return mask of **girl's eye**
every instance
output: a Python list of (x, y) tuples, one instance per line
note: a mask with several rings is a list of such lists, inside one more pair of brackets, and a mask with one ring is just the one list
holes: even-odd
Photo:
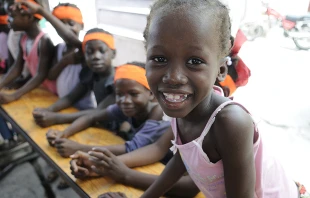
[(104, 54), (105, 53), (105, 49), (101, 48), (100, 51), (100, 53)]
[(167, 62), (167, 59), (163, 57), (156, 57), (152, 59), (156, 62), (163, 63)]
[(130, 95), (133, 97), (137, 97), (138, 95), (138, 93), (131, 93)]
[(92, 54), (93, 52), (94, 51), (88, 48), (86, 51), (87, 54)]
[(201, 64), (204, 62), (202, 61), (201, 60), (196, 58), (193, 58), (189, 60), (188, 61), (187, 63), (192, 65)]

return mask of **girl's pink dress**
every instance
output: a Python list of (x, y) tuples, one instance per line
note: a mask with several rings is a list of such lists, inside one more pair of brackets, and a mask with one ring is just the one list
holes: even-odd
[[(31, 49), (27, 55), (26, 45), (28, 37), (26, 34), (23, 35), (21, 39), (21, 45), (23, 52), (23, 58), (25, 62), (25, 64), (28, 68), (33, 78), (37, 73), (39, 61), (39, 57), (38, 50), (40, 39), (46, 34), (43, 32), (41, 32), (35, 39), (32, 45)], [(56, 81), (55, 81), (46, 80), (41, 84), (50, 91), (55, 94), (57, 94), (56, 83)]]
[[(225, 106), (234, 104), (241, 106), (244, 110), (248, 112), (242, 105), (232, 101), (228, 101), (218, 107), (211, 116), (204, 129), (200, 137), (186, 144), (183, 145), (178, 135), (177, 127), (177, 123), (175, 118), (172, 119), (171, 124), (175, 138), (171, 149), (174, 153), (178, 150), (181, 156), (185, 166), (189, 174), (202, 193), (208, 198), (226, 198), (223, 164), (221, 160), (215, 163), (210, 162), (209, 158), (202, 148), (202, 142), (209, 131), (216, 118), (216, 116)], [(287, 176), (285, 172), (276, 160), (272, 156), (268, 156), (266, 151), (264, 149), (262, 140), (259, 134), (257, 141), (253, 144), (253, 151), (255, 160), (256, 176), (255, 192), (252, 197), (255, 198), (298, 198), (298, 193), (295, 182)], [(257, 128), (254, 133), (258, 133)], [(234, 179), (238, 182), (238, 178)]]

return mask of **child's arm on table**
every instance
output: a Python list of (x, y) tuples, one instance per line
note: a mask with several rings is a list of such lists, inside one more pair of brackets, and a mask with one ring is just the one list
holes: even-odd
[(126, 148), (124, 144), (113, 145), (103, 146), (85, 145), (65, 138), (55, 139), (55, 146), (57, 150), (58, 153), (63, 157), (68, 157), (78, 151), (86, 152), (90, 151), (95, 147), (97, 147), (101, 149), (107, 149), (111, 152), (116, 155), (120, 155), (126, 153)]
[(222, 159), (224, 169), (226, 194), (227, 198), (238, 197), (253, 197), (255, 186), (255, 176), (256, 176), (253, 152), (253, 145), (255, 140), (254, 135), (254, 125), (250, 115), (238, 106), (234, 105), (230, 105), (222, 110), (217, 116), (217, 119), (213, 126), (216, 133), (215, 138), (218, 152)]
[(58, 133), (56, 137), (56, 139), (61, 138), (66, 138), (71, 136), (77, 133), (90, 127), (99, 121), (103, 121), (108, 119), (108, 114), (106, 110), (102, 110), (98, 109), (96, 111), (95, 109), (92, 113), (81, 117), (76, 120), (68, 127), (63, 131)]
[(40, 59), (38, 65), (38, 70), (35, 76), (34, 76), (23, 86), (15, 92), (12, 94), (1, 95), (1, 103), (8, 103), (18, 99), (25, 94), (29, 92), (37, 87), (44, 81), (47, 76), (48, 72), (50, 68), (49, 66), (53, 59), (54, 51), (54, 47), (52, 42), (48, 37), (44, 36), (41, 40), (39, 44), (40, 54)]
[[(71, 92), (75, 92), (70, 96), (64, 96), (66, 97), (60, 99), (54, 104), (46, 109), (38, 108), (33, 111), (33, 115), (37, 124), (42, 127), (45, 127), (57, 124), (71, 123), (77, 119), (83, 116), (88, 115), (100, 109), (104, 109), (109, 105), (113, 104), (115, 102), (115, 98), (114, 94), (111, 94), (104, 99), (98, 106), (96, 109), (91, 109), (87, 110), (79, 111), (75, 113), (56, 113), (52, 111), (54, 111), (69, 107), (77, 101), (79, 101), (74, 99), (75, 98), (81, 98), (86, 94), (88, 90), (85, 86), (81, 85), (82, 86), (78, 86)], [(84, 93), (80, 95), (76, 93), (80, 93), (82, 92)]]
[(1, 78), (0, 85), (0, 90), (4, 88), (7, 85), (12, 82), (17, 78), (19, 77), (22, 72), (23, 68), (24, 61), (23, 58), (22, 50), (20, 46), (19, 47), (19, 52), (16, 60), (7, 73)]
[[(143, 147), (132, 152), (117, 156), (118, 159), (123, 163), (130, 168), (135, 167), (142, 166), (154, 163), (164, 158), (170, 147), (172, 146), (171, 141), (173, 138), (173, 134), (171, 128), (169, 128), (157, 141), (150, 145)], [(82, 152), (78, 151), (72, 156), (76, 156), (72, 162), (79, 161), (79, 157), (78, 157)], [(99, 148), (94, 148), (93, 152), (102, 152), (102, 149)], [(87, 161), (88, 163), (92, 163), (88, 160), (90, 159), (82, 158), (84, 160), (82, 161)], [(81, 157), (85, 156), (81, 155)], [(149, 154), (152, 153), (152, 155)]]
[[(95, 148), (94, 151), (101, 151), (99, 152), (90, 152), (91, 160), (94, 164), (91, 168), (90, 172), (94, 172), (101, 176), (107, 176), (115, 180), (116, 182), (131, 186), (145, 190), (153, 184), (159, 176), (157, 175), (148, 174), (131, 169), (126, 166), (119, 158), (114, 155), (107, 149), (103, 149)], [(182, 176), (178, 182), (164, 195), (179, 197), (194, 197), (200, 191), (191, 179), (190, 176)], [(153, 153), (148, 152), (148, 155), (152, 155)]]
[[(59, 99), (53, 104), (44, 110), (46, 110), (52, 112), (56, 112), (67, 108), (71, 106), (85, 95), (88, 91), (88, 87), (82, 84), (83, 83), (78, 83), (74, 89), (67, 95)], [(39, 109), (35, 109), (33, 113), (40, 111), (41, 108), (37, 108)]]
[(20, 5), (24, 5), (28, 7), (30, 9), (27, 11), (23, 11), (25, 12), (29, 12), (32, 14), (36, 14), (36, 13), (41, 15), (48, 21), (49, 21), (56, 30), (59, 35), (66, 43), (70, 43), (72, 45), (76, 47), (81, 48), (81, 42), (77, 37), (71, 30), (70, 28), (66, 28), (68, 27), (63, 23), (49, 11), (41, 6), (37, 4), (28, 1), (24, 1), (20, 3)]

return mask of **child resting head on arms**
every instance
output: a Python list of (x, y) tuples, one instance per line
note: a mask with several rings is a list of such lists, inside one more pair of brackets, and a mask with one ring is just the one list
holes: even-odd
[(83, 145), (73, 141), (66, 139), (70, 136), (93, 125), (94, 124), (99, 121), (114, 120), (121, 123), (126, 121), (130, 123), (132, 131), (132, 138), (124, 144), (118, 145), (104, 146), (116, 155), (127, 153), (155, 142), (166, 130), (170, 126), (169, 122), (161, 120), (163, 113), (158, 103), (152, 102), (154, 98), (149, 88), (145, 75), (145, 69), (139, 66), (135, 65), (137, 63), (130, 63), (116, 68), (115, 76), (114, 80), (115, 84), (116, 104), (111, 105), (104, 110), (98, 110), (92, 114), (77, 119), (73, 124), (63, 131), (53, 131), (54, 136), (50, 135), (47, 140), (57, 148), (58, 153), (64, 157), (67, 157), (79, 150), (87, 152), (93, 149), (94, 145)]
[[(13, 93), (10, 94), (0, 93), (0, 103), (2, 104), (11, 102), (18, 99), (23, 95), (29, 92), (37, 87), (41, 84), (51, 92), (56, 94), (56, 85), (54, 81), (45, 80), (48, 74), (54, 55), (54, 47), (50, 39), (40, 28), (38, 23), (42, 16), (37, 14), (34, 15), (27, 12), (25, 7), (17, 6), (21, 4), (14, 4), (11, 9), (9, 21), (11, 26), (14, 31), (22, 31), (26, 32), (22, 36), (20, 42), (19, 53), (17, 58), (11, 68), (5, 76), (1, 78), (0, 85), (0, 90), (20, 76), (22, 72), (24, 65), (27, 66), (32, 76), (32, 78), (24, 85)], [(27, 0), (35, 3), (37, 3), (33, 0)]]
[(216, 80), (220, 82), (224, 80), (227, 73), (226, 57), (229, 53), (230, 45), (230, 20), (227, 8), (217, 0), (159, 0), (152, 6), (144, 36), (146, 40), (147, 60), (146, 64), (147, 78), (152, 92), (157, 99), (165, 114), (172, 118), (171, 124), (174, 135), (172, 150), (176, 153), (160, 176), (142, 196), (148, 198), (157, 198), (164, 194), (187, 171), (201, 192), (207, 197), (243, 197), (298, 198), (297, 185), (288, 176), (282, 168), (263, 146), (262, 139), (250, 115), (243, 106), (213, 92), (213, 86)]

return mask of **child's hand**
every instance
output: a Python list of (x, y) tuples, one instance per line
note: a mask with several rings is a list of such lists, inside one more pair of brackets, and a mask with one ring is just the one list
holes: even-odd
[(59, 139), (55, 139), (55, 146), (57, 150), (58, 153), (63, 157), (68, 157), (73, 154), (75, 153), (83, 147), (83, 145), (71, 140), (65, 138), (61, 138)]
[(91, 170), (91, 166), (93, 165), (92, 161), (89, 160), (90, 156), (86, 153), (81, 151), (77, 151), (77, 152), (69, 157), (73, 159), (70, 162), (70, 164), (71, 174), (75, 176), (77, 178), (84, 178), (94, 176), (98, 176), (98, 174), (97, 174)]
[(24, 0), (20, 0), (20, 2), (17, 2), (12, 8), (14, 9), (19, 8), (17, 9), (21, 9), (21, 13), (25, 13), (32, 14), (41, 13), (41, 12), (43, 8), (43, 7), (38, 4), (28, 1)]
[(129, 168), (123, 163), (112, 153), (107, 149), (101, 148), (93, 148), (93, 151), (90, 151), (89, 154), (92, 158), (91, 157), (92, 162), (93, 160), (94, 166), (91, 167), (93, 171), (102, 176), (107, 176), (113, 179), (118, 182), (123, 183), (128, 175), (131, 169)]
[(10, 94), (0, 93), (0, 104), (6, 104), (11, 102), (17, 100), (17, 98), (14, 94)]
[(78, 64), (82, 63), (84, 58), (84, 54), (83, 54), (82, 50), (77, 49), (69, 53), (64, 56), (63, 57), (68, 65), (71, 64)]
[(49, 129), (47, 133), (46, 132), (46, 137), (50, 146), (55, 146), (55, 140), (63, 137), (64, 135), (62, 131), (55, 130), (53, 129)]
[(127, 198), (127, 197), (124, 193), (120, 192), (108, 192), (110, 193), (105, 193), (101, 195), (98, 196), (98, 198)]
[(35, 120), (36, 124), (43, 128), (51, 126), (57, 123), (57, 117), (58, 113), (52, 112), (47, 109), (39, 108), (40, 109), (36, 109), (32, 112)]

